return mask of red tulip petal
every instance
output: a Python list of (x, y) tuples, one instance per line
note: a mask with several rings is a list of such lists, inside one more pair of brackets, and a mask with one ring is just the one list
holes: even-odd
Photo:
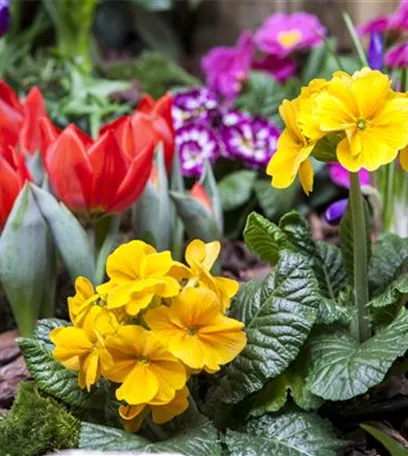
[(4, 157), (0, 153), (0, 230), (2, 229), (13, 206), (15, 200), (18, 195), (21, 188), (18, 176), (15, 170)]
[(196, 200), (203, 206), (207, 209), (209, 213), (213, 213), (212, 203), (210, 198), (205, 188), (201, 183), (197, 182), (196, 182), (192, 188), (190, 192), (191, 197)]
[(77, 133), (77, 129), (72, 124), (63, 131), (59, 137), (48, 149), (46, 159), (46, 165), (52, 186), (58, 198), (66, 204), (73, 211), (83, 212), (87, 210), (91, 192), (92, 179), (93, 175), (91, 165), (83, 143)]
[(153, 142), (155, 148), (161, 139), (156, 130), (152, 119), (149, 115), (139, 112), (135, 112), (131, 118), (131, 124), (133, 136), (134, 145), (133, 150), (127, 152), (131, 159), (135, 158), (139, 153), (140, 151), (145, 149)]
[(54, 143), (59, 136), (61, 132), (53, 123), (48, 117), (44, 117), (40, 119), (40, 149), (43, 162), (44, 164), (46, 161), (46, 154), (49, 147), (52, 143)]
[(152, 113), (155, 107), (155, 101), (150, 95), (146, 94), (141, 99), (137, 107), (137, 111), (148, 114)]
[(115, 199), (115, 203), (109, 210), (109, 212), (122, 212), (135, 203), (145, 188), (151, 172), (155, 147), (155, 143), (150, 143), (144, 150), (140, 152), (136, 158), (132, 162), (129, 168), (126, 176), (116, 193)]
[(167, 92), (164, 96), (157, 100), (153, 113), (159, 116), (164, 118), (169, 128), (172, 132), (174, 131), (171, 110), (172, 112), (173, 98), (170, 92)]
[(78, 138), (82, 143), (85, 149), (86, 150), (91, 147), (94, 143), (93, 139), (81, 130), (74, 124), (69, 125), (69, 127), (71, 127), (77, 136)]
[(128, 167), (113, 130), (108, 130), (88, 151), (90, 161), (93, 171), (93, 175), (92, 194), (89, 203), (90, 210), (99, 211), (104, 210), (112, 205), (117, 190), (125, 177), (127, 173)]
[(24, 121), (19, 137), (19, 142), (20, 148), (24, 153), (35, 154), (39, 149), (41, 144), (40, 121), (41, 118), (47, 116), (47, 113), (44, 100), (40, 90), (36, 87), (33, 87), (28, 94), (24, 103)]
[(0, 81), (0, 98), (4, 103), (8, 105), (15, 110), (23, 114), (23, 108), (17, 95), (13, 89), (6, 83), (4, 81)]
[(113, 130), (116, 138), (119, 144), (123, 151), (126, 155), (131, 157), (132, 152), (134, 148), (132, 128), (129, 116), (124, 116), (116, 120), (107, 124), (101, 128), (99, 134), (101, 135), (105, 133), (110, 130)]

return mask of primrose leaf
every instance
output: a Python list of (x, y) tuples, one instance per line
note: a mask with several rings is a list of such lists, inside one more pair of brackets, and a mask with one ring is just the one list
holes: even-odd
[(107, 451), (139, 451), (145, 453), (174, 452), (189, 456), (221, 456), (221, 446), (217, 430), (212, 425), (208, 420), (201, 416), (194, 418), (194, 423), (189, 420), (185, 420), (184, 426), (166, 440), (153, 443), (138, 435), (128, 433), (114, 428), (83, 422), (81, 426), (79, 441), (79, 449)]
[(220, 386), (224, 403), (237, 403), (248, 395), (261, 389), (268, 380), (281, 374), (296, 357), (307, 338), (316, 320), (319, 301), (317, 285), (309, 260), (299, 254), (285, 251), (282, 255), (276, 268), (275, 276), (269, 275), (263, 282), (250, 282), (245, 285), (234, 307), (234, 316), (245, 323), (247, 338), (247, 345), (241, 353), (229, 366), (226, 370), (226, 374)]
[(40, 389), (67, 404), (72, 406), (84, 408), (88, 405), (91, 395), (85, 390), (80, 389), (78, 385), (77, 373), (66, 368), (61, 364), (55, 360), (52, 354), (53, 345), (49, 338), (49, 334), (52, 329), (63, 326), (69, 326), (66, 321), (55, 319), (50, 319), (46, 320), (40, 320), (32, 338), (18, 338), (17, 342), (21, 350), (27, 366), (32, 376)]
[(220, 181), (218, 185), (222, 208), (225, 211), (229, 211), (235, 209), (248, 202), (254, 187), (255, 180), (257, 176), (257, 172), (253, 170), (241, 170), (229, 174)]
[(392, 365), (397, 358), (404, 355), (408, 348), (408, 310), (402, 309), (394, 321), (388, 326), (380, 331), (372, 338), (360, 344), (347, 332), (326, 332), (311, 337), (308, 342), (311, 355), (312, 365), (307, 380), (307, 385), (312, 393), (325, 399), (334, 401), (341, 400), (347, 400), (364, 393), (381, 382)]
[(271, 455), (288, 456), (336, 456), (338, 452), (345, 444), (336, 438), (329, 423), (314, 414), (295, 411), (290, 411), (277, 416), (266, 415), (258, 419), (253, 419), (247, 424), (245, 433), (227, 430), (226, 443), (231, 456), (267, 456)]

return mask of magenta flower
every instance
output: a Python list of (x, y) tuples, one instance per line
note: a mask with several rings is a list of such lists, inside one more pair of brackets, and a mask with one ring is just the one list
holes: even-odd
[(408, 66), (408, 42), (401, 44), (397, 45), (392, 48), (386, 53), (385, 58), (386, 65), (392, 68), (402, 68)]
[(240, 36), (236, 47), (214, 47), (201, 61), (202, 68), (206, 75), (207, 84), (209, 88), (229, 99), (233, 99), (240, 91), (243, 83), (248, 77), (251, 69), (253, 56), (255, 49), (252, 34), (248, 31), (244, 31)]
[(218, 111), (218, 103), (215, 93), (204, 87), (197, 87), (175, 94), (172, 107), (172, 117), (174, 128), (177, 129), (188, 123), (193, 121), (195, 122), (199, 121), (210, 122), (213, 117), (217, 115)]
[(197, 124), (191, 123), (179, 128), (176, 132), (175, 142), (176, 148), (179, 154), (182, 172), (184, 176), (193, 176), (197, 177), (201, 176), (206, 160), (213, 162), (220, 156), (220, 146), (218, 138), (214, 131), (210, 126), (203, 124)]
[(365, 35), (370, 34), (370, 35), (376, 32), (382, 33), (388, 30), (389, 28), (389, 20), (390, 20), (388, 16), (381, 16), (371, 20), (364, 24), (357, 27), (357, 31), (361, 36)]
[(400, 31), (404, 30), (408, 30), (408, 0), (403, 0), (400, 4), (396, 11), (389, 17), (389, 21), (388, 28), (390, 30), (396, 30)]
[(276, 126), (263, 117), (258, 116), (253, 118), (250, 117), (242, 119), (236, 123), (229, 126), (224, 126), (221, 131), (221, 134), (224, 145), (224, 149), (223, 154), (228, 158), (232, 159), (241, 158), (248, 167), (255, 168), (265, 167), (276, 150), (277, 141), (279, 137), (280, 133)]
[[(332, 163), (328, 164), (330, 177), (333, 182), (339, 186), (346, 188), (350, 188), (350, 181), (349, 172), (338, 163)], [(359, 173), (360, 185), (365, 186), (370, 184), (370, 175), (368, 171), (363, 168)]]
[(281, 83), (283, 83), (294, 75), (297, 67), (296, 63), (293, 59), (289, 58), (281, 58), (274, 55), (267, 55), (262, 60), (254, 61), (252, 67), (253, 69), (262, 70), (268, 73), (277, 80)]
[(257, 32), (255, 36), (255, 41), (261, 50), (269, 54), (273, 54), (282, 58), (287, 56), (293, 52), (299, 50), (318, 46), (322, 44), (322, 36), (326, 35), (327, 31), (325, 27), (321, 24), (316, 16), (308, 13), (300, 12), (291, 14), (279, 13), (275, 14), (268, 18)]

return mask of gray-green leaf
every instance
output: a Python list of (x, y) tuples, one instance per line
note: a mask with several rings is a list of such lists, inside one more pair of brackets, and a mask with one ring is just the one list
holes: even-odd
[(253, 190), (254, 184), (257, 174), (257, 172), (252, 170), (241, 170), (229, 174), (220, 181), (218, 185), (218, 189), (221, 201), (222, 209), (225, 211), (233, 210), (246, 203), (249, 199)]

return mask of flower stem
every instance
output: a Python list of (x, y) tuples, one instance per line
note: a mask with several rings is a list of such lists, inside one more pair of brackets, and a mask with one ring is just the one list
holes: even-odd
[(353, 322), (351, 330), (357, 339), (362, 342), (370, 338), (371, 334), (368, 316), (368, 310), (366, 306), (369, 299), (368, 288), (368, 265), (367, 242), (367, 235), (365, 215), (364, 200), (361, 191), (358, 173), (350, 173), (350, 180), (351, 184), (350, 195), (350, 202), (352, 214), (353, 238), (354, 283), (355, 300), (358, 313), (356, 320)]

